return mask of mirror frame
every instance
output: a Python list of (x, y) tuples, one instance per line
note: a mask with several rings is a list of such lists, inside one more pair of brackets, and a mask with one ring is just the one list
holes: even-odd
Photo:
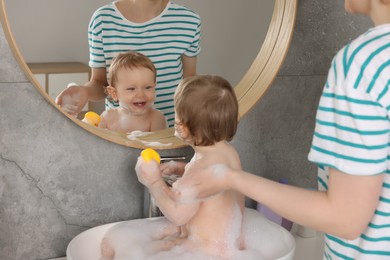
[[(298, 7), (298, 0), (275, 0), (275, 5), (269, 28), (263, 43), (257, 55), (252, 64), (244, 76), (234, 88), (236, 93), (239, 105), (239, 114), (241, 118), (249, 112), (261, 98), (271, 85), (276, 77), (285, 58), (292, 39)], [(0, 20), (5, 36), (12, 51), (20, 67), (29, 80), (40, 93), (50, 104), (54, 106), (63, 114), (75, 123), (86, 130), (106, 140), (129, 147), (140, 149), (144, 149), (148, 147), (152, 147), (156, 149), (172, 149), (181, 148), (187, 146), (184, 142), (174, 136), (174, 129), (170, 128), (154, 132), (144, 136), (140, 136), (131, 141), (125, 133), (120, 133), (95, 127), (87, 124), (73, 117), (62, 111), (42, 88), (27, 65), (18, 48), (12, 33), (8, 20), (5, 5), (5, 0), (0, 0)]]

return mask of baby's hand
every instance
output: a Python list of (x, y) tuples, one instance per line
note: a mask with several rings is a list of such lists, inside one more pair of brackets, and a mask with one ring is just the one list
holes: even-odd
[(138, 157), (137, 163), (135, 167), (135, 170), (139, 181), (144, 185), (149, 188), (154, 183), (162, 180), (161, 173), (160, 174), (159, 164), (154, 160), (150, 160), (149, 162), (145, 162), (145, 161), (142, 157)]
[(222, 164), (215, 164), (208, 167), (200, 169), (195, 170), (187, 173), (181, 178), (172, 185), (172, 191), (165, 190), (165, 193), (172, 199), (177, 202), (186, 204), (196, 202), (207, 198), (215, 195), (228, 189), (229, 187), (227, 174), (231, 171), (229, 168)]
[(182, 162), (171, 161), (164, 163), (163, 162), (160, 166), (160, 169), (162, 176), (177, 175), (182, 176), (184, 172), (184, 167), (185, 169), (186, 162)]

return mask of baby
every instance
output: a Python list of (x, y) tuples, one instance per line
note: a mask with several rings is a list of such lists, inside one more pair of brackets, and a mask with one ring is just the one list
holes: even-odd
[[(176, 90), (174, 98), (175, 110), (175, 135), (193, 147), (195, 153), (191, 161), (186, 165), (184, 175), (209, 166), (214, 165), (215, 169), (213, 174), (224, 175), (224, 165), (237, 169), (241, 169), (240, 159), (235, 149), (228, 142), (232, 140), (238, 126), (238, 103), (234, 91), (229, 82), (218, 76), (203, 75), (183, 79)], [(244, 196), (234, 191), (225, 191), (203, 201), (195, 201), (190, 198), (180, 204), (174, 202), (167, 194), (166, 189), (170, 189), (164, 181), (158, 166), (155, 162), (146, 162), (140, 157), (137, 163), (136, 170), (139, 181), (147, 186), (157, 205), (166, 218), (181, 229), (176, 240), (169, 241), (176, 245), (183, 245), (190, 250), (196, 251), (201, 250), (209, 255), (225, 258), (231, 257), (234, 250), (243, 249), (242, 229), (242, 220), (244, 205)], [(180, 189), (174, 182), (173, 189)]]
[(98, 126), (104, 128), (115, 131), (124, 132), (131, 132), (136, 130), (148, 132), (167, 128), (165, 117), (160, 111), (152, 107), (156, 97), (156, 71), (155, 67), (149, 58), (142, 54), (137, 52), (128, 52), (119, 55), (114, 59), (109, 69), (109, 73), (110, 85), (105, 89), (113, 100), (119, 103), (119, 107), (104, 111), (101, 115), (101, 121)]

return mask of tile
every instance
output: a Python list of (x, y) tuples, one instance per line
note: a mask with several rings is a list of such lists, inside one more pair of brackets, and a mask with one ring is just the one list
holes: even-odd
[(27, 82), (28, 80), (21, 69), (20, 68), (18, 63), (15, 58), (7, 41), (5, 40), (6, 38), (1, 26), (0, 27), (0, 41), (0, 55), (1, 59), (0, 66), (0, 82)]
[(245, 171), (277, 181), (283, 178), (288, 179), (289, 184), (306, 188), (317, 188), (317, 170), (316, 166), (308, 161), (307, 156), (310, 148), (314, 130), (316, 110), (321, 93), (326, 80), (326, 76), (318, 76), (296, 77), (284, 76), (278, 77), (262, 99), (240, 122), (237, 133), (232, 143), (236, 148), (240, 156), (243, 167)]
[(360, 16), (347, 14), (344, 8), (344, 1), (331, 1), (314, 0), (310, 1), (298, 1), (298, 11), (293, 38), (285, 61), (279, 75), (322, 75), (326, 74), (330, 66), (331, 60), (338, 50), (343, 46), (372, 26), (372, 22), (368, 18)]

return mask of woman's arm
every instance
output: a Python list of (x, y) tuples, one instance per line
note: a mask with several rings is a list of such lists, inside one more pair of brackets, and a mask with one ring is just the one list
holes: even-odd
[(314, 191), (281, 184), (247, 173), (243, 175), (235, 174), (230, 185), (235, 189), (269, 207), (277, 213), (292, 221), (324, 232), (348, 239), (355, 239), (364, 231), (373, 215), (376, 208), (382, 187), (383, 175), (369, 176), (356, 176), (343, 173), (334, 169), (330, 169), (330, 175), (328, 184), (329, 190), (326, 192)]
[[(328, 186), (330, 188), (325, 192), (308, 190), (288, 185), (282, 184), (248, 173), (240, 171), (229, 170), (223, 178), (218, 177), (210, 178), (212, 174), (201, 171), (184, 176), (180, 181), (180, 185), (196, 191), (197, 199), (201, 199), (227, 189), (233, 189), (265, 205), (284, 217), (294, 222), (331, 234), (348, 239), (353, 239), (360, 235), (367, 226), (374, 213), (381, 192), (383, 179), (383, 174), (372, 176), (361, 176), (351, 175), (338, 171), (334, 169), (330, 169), (330, 174)], [(180, 201), (180, 194), (173, 194), (177, 201)]]
[(196, 67), (197, 65), (197, 57), (190, 57), (183, 55), (182, 55), (183, 73), (183, 78), (184, 78), (196, 75), (197, 73)]
[(107, 84), (106, 72), (106, 68), (100, 68), (96, 69), (92, 68), (92, 72), (90, 81), (89, 81), (82, 86), (78, 85), (73, 85), (68, 87), (61, 92), (56, 98), (55, 102), (68, 113), (75, 116), (80, 113), (82, 109), (89, 100), (94, 101), (98, 101), (102, 99), (106, 96), (104, 89)]
[(91, 71), (91, 80), (84, 84), (84, 85), (88, 90), (88, 96), (89, 100), (94, 101), (98, 101), (103, 99), (107, 96), (105, 92), (105, 88), (108, 84), (107, 79), (107, 73), (105, 68), (92, 68)]

